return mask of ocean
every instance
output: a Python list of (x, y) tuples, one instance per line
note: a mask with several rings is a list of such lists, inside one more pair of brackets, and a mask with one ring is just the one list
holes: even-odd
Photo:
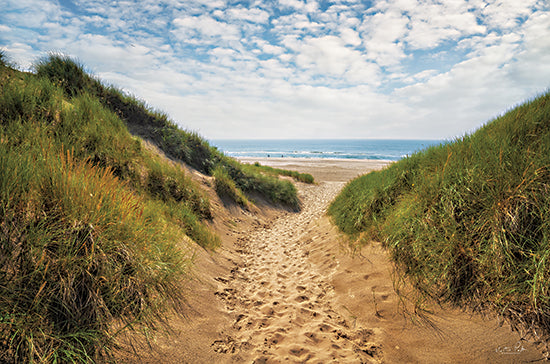
[(234, 157), (254, 157), (263, 158), (267, 157), (302, 158), (347, 159), (363, 159), (396, 161), (415, 152), (433, 145), (441, 144), (443, 140), (387, 140), (377, 139), (355, 140), (313, 140), (308, 139), (304, 140), (211, 140), (211, 144), (229, 156)]

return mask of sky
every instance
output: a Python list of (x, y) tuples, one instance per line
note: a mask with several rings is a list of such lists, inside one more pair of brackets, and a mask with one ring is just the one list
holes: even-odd
[(0, 17), (0, 48), (20, 69), (29, 70), (37, 60), (51, 52), (67, 55), (81, 62), (87, 70), (107, 84), (118, 87), (166, 113), (183, 128), (196, 131), (208, 139), (384, 138), (389, 139), (452, 139), (471, 132), (514, 106), (550, 90), (550, 6), (548, 0), (269, 0), (263, 1), (247, 0), (4, 0)]

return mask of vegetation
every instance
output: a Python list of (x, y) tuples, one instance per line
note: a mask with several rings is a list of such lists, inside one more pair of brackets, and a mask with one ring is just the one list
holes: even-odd
[[(134, 194), (129, 185), (140, 187), (138, 163), (147, 157), (136, 140), (127, 133), (119, 119), (85, 94), (67, 101), (58, 87), (47, 80), (28, 75), (19, 74), (2, 83), (0, 93), (0, 362), (41, 362), (90, 361), (110, 355), (115, 342), (114, 322), (120, 322), (121, 326), (137, 324), (153, 328), (157, 316), (167, 307), (179, 307), (182, 300), (180, 283), (190, 262), (190, 256), (175, 245), (185, 237), (176, 220), (171, 220), (149, 194)], [(203, 244), (212, 244), (204, 239)]]
[(113, 88), (106, 87), (86, 73), (83, 66), (65, 57), (53, 55), (39, 62), (34, 73), (21, 73), (12, 68), (4, 54), (0, 52), (0, 362), (88, 362), (110, 357), (117, 344), (117, 334), (126, 329), (155, 328), (166, 309), (179, 309), (183, 301), (182, 285), (192, 261), (192, 254), (186, 241), (192, 240), (204, 248), (214, 249), (219, 245), (219, 239), (204, 222), (213, 217), (208, 197), (177, 163), (172, 163), (151, 150), (129, 130), (150, 140), (169, 156), (187, 163), (205, 173), (213, 173), (222, 193), (235, 192), (235, 201), (245, 205), (247, 200), (240, 190), (264, 193), (271, 201), (292, 206), (299, 206), (294, 185), (270, 175), (260, 174), (224, 156), (194, 133), (182, 131), (163, 114), (152, 111), (143, 104)]
[(350, 182), (329, 208), (329, 213), (341, 230), (365, 242), (370, 238), (381, 239), (400, 270), (425, 296), (441, 302), (494, 308), (517, 324), (522, 322), (534, 332), (550, 332), (550, 298), (549, 294), (550, 252), (550, 92), (539, 97), (516, 108), (489, 123), (475, 133), (452, 142), (422, 151), (391, 165), (386, 169), (363, 176)]
[(215, 189), (217, 193), (221, 197), (227, 197), (234, 202), (245, 207), (248, 206), (249, 202), (242, 192), (236, 185), (227, 172), (223, 166), (219, 166), (214, 170), (213, 175), (215, 183)]
[(277, 176), (279, 175), (292, 177), (297, 181), (310, 184), (314, 184), (314, 177), (310, 174), (302, 173), (295, 171), (284, 170), (262, 165), (258, 162), (254, 163), (254, 167), (256, 167), (258, 171), (262, 171), (264, 173)]
[(283, 204), (296, 209), (299, 209), (299, 201), (296, 188), (290, 181), (281, 180), (271, 175), (266, 174), (260, 169), (253, 165), (241, 164), (234, 160), (228, 158), (224, 158), (223, 165), (230, 177), (234, 180), (237, 187), (248, 194), (256, 194), (267, 197), (271, 202)]
[(296, 173), (288, 171), (277, 173), (270, 172), (259, 177), (259, 171), (244, 166), (225, 156), (203, 139), (196, 133), (182, 130), (163, 113), (153, 110), (142, 102), (112, 87), (106, 87), (86, 73), (83, 66), (66, 57), (56, 55), (52, 55), (39, 63), (36, 68), (36, 73), (49, 79), (52, 83), (62, 86), (67, 97), (83, 93), (93, 95), (107, 108), (120, 117), (132, 133), (152, 142), (157, 145), (166, 155), (176, 160), (182, 161), (208, 175), (212, 175), (217, 166), (222, 166), (234, 180), (238, 188), (245, 192), (258, 192), (265, 195), (274, 203), (279, 203), (295, 208), (299, 206), (295, 191), (285, 181), (281, 181), (276, 177), (282, 173)]
[(9, 63), (8, 58), (4, 51), (0, 50), (0, 68), (5, 68), (9, 66)]

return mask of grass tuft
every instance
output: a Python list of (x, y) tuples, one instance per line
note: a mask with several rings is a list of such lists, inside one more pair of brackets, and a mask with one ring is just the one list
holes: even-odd
[(38, 77), (47, 78), (62, 89), (68, 98), (71, 98), (93, 89), (99, 87), (99, 82), (89, 76), (84, 67), (81, 63), (74, 60), (67, 56), (60, 54), (51, 53), (50, 55), (42, 59), (35, 64), (35, 72)]
[(214, 171), (213, 174), (216, 193), (222, 198), (227, 197), (234, 202), (244, 207), (248, 206), (249, 202), (242, 192), (235, 184), (227, 172), (222, 166), (218, 166)]

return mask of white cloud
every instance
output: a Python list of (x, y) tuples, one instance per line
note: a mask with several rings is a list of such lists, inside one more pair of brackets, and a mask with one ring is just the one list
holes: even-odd
[(404, 50), (403, 40), (407, 32), (408, 17), (396, 11), (389, 11), (385, 13), (378, 13), (370, 17), (366, 18), (360, 28), (363, 34), (365, 50), (369, 59), (375, 60), (378, 64), (383, 66), (394, 65), (400, 62), (400, 60), (406, 57)]
[[(416, 76), (418, 83), (398, 89), (394, 93), (396, 97), (405, 100), (425, 115), (425, 124), (430, 120), (437, 120), (434, 130), (437, 134), (449, 137), (473, 130), (485, 122), (519, 102), (542, 90), (550, 84), (550, 71), (543, 69), (544, 59), (539, 59), (531, 64), (532, 60), (542, 55), (548, 63), (550, 47), (545, 39), (550, 38), (550, 27), (547, 14), (541, 14), (526, 22), (520, 34), (491, 35), (488, 39), (476, 38), (466, 43), (472, 48), (469, 58), (456, 64), (450, 71), (421, 78)], [(545, 81), (536, 83), (534, 77), (543, 77)], [(537, 83), (538, 87), (527, 87)], [(532, 42), (526, 39), (533, 36)], [(524, 41), (520, 43), (522, 33)]]
[(341, 38), (334, 36), (325, 36), (318, 38), (309, 37), (302, 41), (295, 39), (290, 39), (285, 42), (288, 48), (295, 52), (295, 61), (298, 67), (302, 68), (307, 71), (311, 79), (318, 77), (332, 77), (343, 78), (336, 83), (341, 83), (349, 76), (356, 78), (361, 78), (361, 83), (375, 84), (378, 80), (377, 67), (367, 61), (365, 56), (358, 50), (348, 47)]
[(174, 19), (173, 23), (177, 29), (175, 32), (177, 37), (185, 41), (196, 42), (215, 42), (215, 38), (219, 38), (225, 41), (237, 41), (240, 37), (240, 31), (237, 26), (223, 22), (218, 21), (206, 15), (199, 16), (188, 16)]
[(532, 12), (533, 7), (542, 2), (537, 0), (488, 0), (486, 6), (483, 8), (482, 13), (484, 20), (490, 27), (502, 29), (508, 29), (513, 28), (519, 25), (520, 19), (529, 16)]
[(0, 47), (6, 51), (6, 55), (10, 60), (15, 61), (20, 68), (24, 70), (30, 70), (34, 61), (36, 57), (35, 52), (33, 48), (27, 44), (16, 42)]
[(506, 108), (550, 86), (550, 17), (547, 0), (378, 0), (371, 6), (360, 0), (337, 0), (326, 2), (304, 0), (254, 1), (234, 3), (222, 0), (145, 0), (139, 1), (73, 0), (75, 7), (69, 8), (48, 0), (7, 0), (3, 10), (0, 45), (14, 61), (25, 67), (46, 51), (60, 51), (78, 58), (104, 80), (122, 87), (169, 113), (185, 127), (200, 131), (209, 138), (238, 137), (449, 137), (470, 130)]
[(340, 28), (340, 36), (346, 45), (358, 46), (361, 45), (362, 41), (360, 37), (358, 32), (353, 29), (349, 28)]
[(540, 86), (550, 89), (550, 58), (550, 44), (548, 40), (550, 37), (550, 15), (547, 13), (536, 14), (526, 21), (520, 34), (522, 37), (522, 44), (518, 46), (518, 51), (515, 57), (515, 61), (509, 68), (509, 75), (515, 82), (517, 88), (525, 90), (530, 94), (543, 91)]
[(281, 16), (277, 19), (271, 20), (274, 27), (273, 31), (278, 34), (280, 34), (284, 37), (291, 35), (301, 35), (315, 33), (319, 31), (323, 27), (322, 24), (312, 21), (304, 14), (289, 14), (291, 15)]
[[(2, 6), (3, 18), (3, 22), (8, 22), (14, 25), (21, 26), (27, 28), (32, 28), (43, 24), (48, 21), (57, 21), (64, 15), (59, 6), (55, 3), (36, 0), (6, 0)], [(22, 12), (26, 16), (20, 16)]]
[(290, 8), (296, 10), (303, 10), (307, 12), (313, 12), (317, 10), (318, 8), (318, 3), (314, 0), (278, 0), (279, 4), (282, 8)]
[(265, 23), (269, 20), (269, 16), (270, 16), (268, 12), (264, 10), (255, 8), (249, 9), (240, 7), (238, 8), (232, 8), (226, 11), (231, 19), (243, 20), (255, 23)]
[(485, 26), (478, 24), (476, 14), (471, 10), (475, 10), (465, 1), (456, 1), (454, 2), (432, 3), (421, 5), (410, 12), (411, 20), (410, 25), (411, 29), (407, 38), (407, 42), (414, 48), (421, 49), (427, 49), (436, 47), (446, 40), (456, 40), (462, 37), (477, 34), (483, 34), (486, 30)]

